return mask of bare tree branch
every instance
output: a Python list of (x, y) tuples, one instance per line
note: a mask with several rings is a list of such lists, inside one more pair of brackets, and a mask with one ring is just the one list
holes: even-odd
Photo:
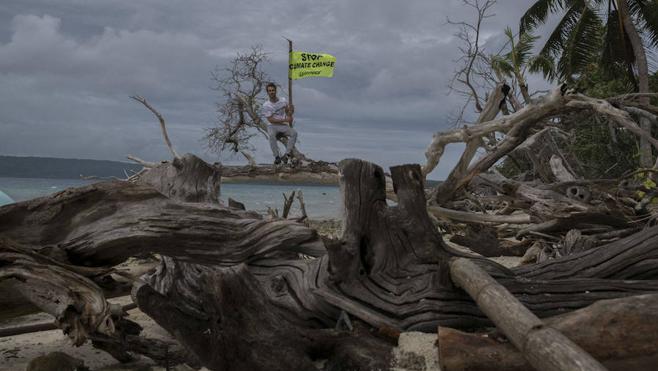
[(156, 163), (146, 161), (139, 158), (133, 155), (127, 155), (126, 157), (130, 160), (135, 162), (145, 167), (146, 168), (154, 168), (159, 165)]
[(156, 116), (159, 121), (164, 139), (167, 146), (175, 159), (180, 157), (176, 152), (173, 147), (168, 135), (166, 128), (165, 121), (162, 115), (149, 104), (144, 97), (140, 96), (131, 96), (131, 98), (142, 104)]

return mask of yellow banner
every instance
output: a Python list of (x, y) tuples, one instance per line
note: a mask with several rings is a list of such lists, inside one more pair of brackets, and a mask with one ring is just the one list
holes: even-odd
[(289, 77), (293, 79), (300, 79), (310, 77), (333, 77), (336, 58), (332, 55), (320, 53), (312, 53), (306, 52), (294, 51), (290, 53), (289, 60)]

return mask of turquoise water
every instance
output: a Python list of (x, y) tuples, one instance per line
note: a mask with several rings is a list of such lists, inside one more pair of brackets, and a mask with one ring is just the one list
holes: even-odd
[[(328, 218), (336, 218), (340, 216), (342, 206), (340, 200), (340, 192), (338, 186), (309, 186), (287, 185), (245, 184), (223, 184), (221, 191), (221, 199), (225, 201), (230, 197), (245, 204), (247, 210), (254, 210), (263, 213), (267, 212), (267, 207), (278, 208), (279, 212), (282, 213), (283, 203), (283, 192), (288, 194), (293, 190), (301, 189), (308, 216), (315, 219)], [(298, 215), (299, 207), (298, 201), (294, 201), (290, 215)]]
[[(230, 197), (245, 204), (247, 209), (265, 213), (268, 207), (277, 208), (282, 212), (283, 200), (283, 192), (288, 193), (293, 190), (302, 190), (307, 212), (310, 218), (318, 219), (339, 217), (341, 212), (340, 195), (339, 188), (332, 186), (314, 186), (251, 184), (222, 184), (220, 199), (226, 202)], [(0, 177), (0, 190), (16, 202), (22, 201), (51, 194), (65, 189), (69, 187), (77, 187), (93, 183), (94, 181), (75, 179), (49, 179), (27, 178), (6, 178)], [(291, 215), (297, 215), (299, 211), (298, 202), (294, 202)], [(0, 205), (2, 205), (2, 199), (0, 195)]]
[(94, 181), (83, 180), (79, 179), (52, 179), (30, 178), (6, 178), (0, 177), (0, 191), (2, 191), (15, 201), (18, 202), (51, 194), (65, 189), (69, 187), (77, 187), (93, 183)]
[(4, 192), (0, 191), (0, 206), (7, 204), (13, 203), (14, 201), (7, 195)]

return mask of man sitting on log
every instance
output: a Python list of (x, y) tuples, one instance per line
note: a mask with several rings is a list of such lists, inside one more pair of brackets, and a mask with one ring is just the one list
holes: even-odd
[[(277, 97), (277, 86), (273, 83), (268, 83), (266, 89), (269, 99), (263, 105), (263, 115), (269, 122), (268, 130), (270, 145), (275, 159), (274, 164), (286, 163), (291, 160), (292, 165), (297, 165), (292, 152), (297, 138), (297, 133), (292, 127), (294, 109), (294, 105), (289, 105), (287, 101), (284, 97)], [(286, 151), (282, 157), (280, 156), (277, 141), (280, 136), (287, 137)]]

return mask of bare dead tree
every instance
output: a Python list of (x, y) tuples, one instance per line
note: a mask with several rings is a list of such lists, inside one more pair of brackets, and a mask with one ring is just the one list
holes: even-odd
[(518, 111), (530, 102), (532, 95), (529, 91), (525, 73), (540, 71), (550, 75), (554, 68), (553, 62), (544, 57), (530, 55), (537, 37), (528, 33), (514, 34), (509, 27), (505, 30), (506, 42), (496, 50), (489, 50), (482, 45), (481, 34), (485, 21), (494, 16), (493, 9), (497, 2), (496, 0), (462, 0), (465, 6), (473, 9), (475, 16), (474, 21), (455, 21), (448, 19), (447, 24), (457, 27), (456, 38), (460, 40), (459, 50), (461, 55), (455, 62), (459, 65), (449, 85), (451, 92), (464, 96), (464, 103), (455, 122), (457, 126), (467, 123), (464, 119), (464, 112), (472, 103), (476, 112), (482, 114), (486, 109), (486, 101), (495, 91), (500, 84), (508, 85), (509, 90), (505, 95), (505, 100), (500, 102), (500, 110), (505, 114)]
[(224, 68), (217, 67), (211, 73), (212, 79), (215, 85), (213, 89), (219, 92), (221, 96), (220, 101), (216, 103), (217, 109), (217, 126), (206, 130), (206, 138), (209, 148), (216, 152), (230, 151), (234, 153), (242, 153), (250, 164), (254, 163), (253, 158), (250, 153), (254, 149), (249, 143), (250, 139), (259, 134), (267, 137), (267, 124), (261, 120), (259, 113), (263, 100), (261, 95), (264, 86), (269, 80), (268, 76), (262, 69), (263, 65), (269, 61), (267, 55), (260, 46), (254, 46), (248, 53), (240, 53), (231, 61), (229, 66)]
[[(220, 99), (217, 104), (217, 126), (207, 129), (205, 138), (211, 150), (219, 153), (226, 151), (242, 154), (252, 167), (257, 165), (251, 153), (255, 150), (250, 142), (253, 137), (260, 135), (269, 138), (267, 127), (268, 123), (263, 120), (260, 111), (265, 98), (263, 95), (264, 87), (271, 80), (262, 67), (269, 62), (267, 54), (258, 46), (253, 46), (247, 53), (240, 53), (231, 61), (228, 67), (223, 68), (217, 67), (211, 73), (214, 89), (220, 93)], [(295, 148), (295, 153), (298, 158), (307, 159), (300, 153)], [(278, 138), (281, 142), (286, 143), (288, 138)]]
[[(496, 2), (495, 0), (463, 0), (464, 5), (475, 10), (476, 18), (474, 22), (461, 21), (457, 22), (448, 20), (448, 24), (458, 26), (459, 30), (455, 35), (461, 42), (459, 49), (462, 55), (456, 62), (460, 64), (454, 76), (450, 86), (451, 90), (465, 97), (465, 104), (462, 108), (457, 123), (461, 125), (465, 123), (463, 115), (467, 106), (473, 103), (479, 115), (473, 125), (479, 125), (494, 119), (501, 110), (508, 114), (507, 102), (511, 88), (501, 76), (497, 74), (491, 64), (492, 59), (481, 46), (480, 35), (484, 21), (493, 16), (492, 9)], [(450, 196), (457, 181), (463, 177), (468, 167), (480, 148), (484, 147), (488, 152), (496, 146), (496, 135), (492, 132), (485, 136), (472, 136), (467, 133), (464, 142), (466, 146), (459, 160), (438, 192)], [(437, 149), (442, 146), (435, 143), (443, 141), (443, 133), (437, 133), (430, 147), (426, 153), (427, 161), (422, 171), (425, 176), (435, 169), (441, 156)], [(468, 128), (464, 125), (464, 131), (469, 132)]]
[(457, 21), (447, 20), (448, 24), (459, 27), (455, 35), (461, 42), (459, 49), (462, 55), (455, 62), (460, 64), (454, 75), (450, 85), (451, 90), (468, 98), (466, 104), (469, 105), (471, 98), (474, 104), (476, 112), (483, 112), (482, 98), (484, 95), (480, 90), (488, 84), (490, 85), (492, 78), (487, 65), (487, 58), (480, 45), (480, 33), (483, 22), (488, 18), (494, 16), (490, 9), (495, 5), (496, 0), (462, 0), (465, 6), (473, 8), (478, 15), (474, 23), (470, 23), (465, 21)]

